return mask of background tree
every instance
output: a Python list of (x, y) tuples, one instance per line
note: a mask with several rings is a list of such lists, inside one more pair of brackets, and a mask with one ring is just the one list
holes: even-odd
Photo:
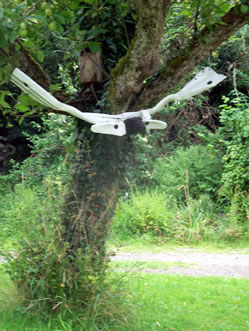
[[(97, 0), (48, 2), (18, 1), (4, 1), (0, 8), (1, 79), (2, 87), (0, 102), (2, 110), (2, 121), (8, 116), (15, 127), (17, 117), (20, 124), (24, 124), (29, 116), (42, 115), (45, 111), (28, 97), (8, 85), (8, 80), (14, 67), (19, 67), (39, 84), (52, 92), (61, 100), (77, 106), (81, 110), (116, 114), (121, 112), (142, 109), (151, 105), (171, 91), (177, 84), (218, 47), (248, 21), (249, 13), (248, 1), (239, 2), (209, 1), (171, 1), (167, 0), (105, 1)], [(84, 297), (89, 297), (94, 288), (92, 280), (80, 278), (79, 263), (79, 256), (90, 265), (92, 275), (104, 273), (105, 242), (113, 208), (118, 197), (119, 188), (125, 183), (124, 179), (125, 171), (133, 162), (136, 142), (134, 138), (98, 135), (91, 133), (87, 123), (75, 120), (75, 140), (70, 180), (62, 209), (63, 239), (65, 244), (63, 250), (64, 268), (71, 271), (67, 273), (71, 289), (63, 293), (69, 297), (77, 287), (78, 282), (90, 282)], [(93, 90), (83, 85), (84, 92), (82, 96), (78, 58), (82, 54), (102, 53), (102, 81), (94, 82)], [(52, 290), (47, 296), (54, 297), (50, 306), (55, 307), (59, 299)], [(99, 70), (100, 61), (96, 64)], [(48, 108), (47, 112), (55, 112)]]

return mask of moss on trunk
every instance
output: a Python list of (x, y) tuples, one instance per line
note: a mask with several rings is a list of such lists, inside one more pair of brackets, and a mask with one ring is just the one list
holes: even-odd
[(166, 0), (139, 0), (134, 3), (135, 5), (138, 17), (136, 32), (126, 55), (121, 59), (112, 73), (112, 81), (110, 85), (108, 97), (113, 110), (117, 113), (127, 111), (133, 96), (140, 92), (144, 79), (152, 75), (159, 67), (159, 59), (158, 50), (163, 29), (165, 25), (165, 19), (167, 11), (169, 7), (170, 1)]
[(105, 254), (105, 244), (106, 238), (111, 221), (113, 210), (118, 198), (118, 192), (121, 186), (124, 182), (126, 168), (129, 164), (129, 156), (132, 152), (130, 143), (126, 137), (120, 137), (104, 135), (98, 135), (88, 134), (84, 129), (79, 131), (84, 134), (84, 140), (78, 141), (75, 151), (74, 163), (72, 169), (72, 176), (65, 202), (63, 213), (63, 221), (66, 231), (66, 240), (70, 245), (70, 251), (75, 252), (79, 247), (85, 252), (90, 253), (92, 257), (99, 257), (103, 261)]

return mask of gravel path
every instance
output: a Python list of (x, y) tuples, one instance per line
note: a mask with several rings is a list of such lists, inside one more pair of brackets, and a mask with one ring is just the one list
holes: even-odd
[[(174, 251), (163, 253), (153, 253), (149, 252), (139, 253), (118, 253), (112, 257), (112, 260), (117, 261), (151, 262), (151, 261), (175, 263), (186, 263), (182, 266), (169, 266), (168, 270), (164, 268), (160, 269), (143, 269), (139, 268), (139, 270), (148, 273), (175, 274), (194, 276), (218, 276), (240, 278), (249, 278), (249, 254), (227, 253), (204, 253), (195, 249), (178, 249)], [(0, 256), (0, 264), (4, 259)]]
[(133, 261), (146, 262), (152, 261), (173, 262), (181, 262), (191, 265), (179, 266), (173, 266), (168, 269), (143, 269), (143, 272), (159, 273), (166, 274), (177, 274), (193, 276), (218, 276), (240, 278), (249, 278), (249, 254), (227, 253), (203, 253), (197, 250), (189, 250), (179, 249), (175, 251), (164, 253), (117, 253), (113, 258), (114, 261)]

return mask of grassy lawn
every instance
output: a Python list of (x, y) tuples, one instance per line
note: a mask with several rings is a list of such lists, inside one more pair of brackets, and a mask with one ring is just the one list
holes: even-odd
[(152, 274), (145, 274), (129, 272), (125, 275), (128, 291), (130, 294), (129, 303), (133, 309), (133, 317), (127, 316), (131, 321), (129, 326), (121, 325), (117, 326), (111, 325), (104, 325), (102, 329), (95, 326), (94, 319), (87, 327), (83, 322), (77, 327), (73, 326), (73, 319), (68, 319), (60, 316), (55, 318), (51, 318), (46, 323), (37, 316), (31, 318), (28, 313), (24, 313), (16, 310), (19, 297), (18, 293), (8, 278), (1, 273), (0, 290), (0, 330), (13, 331), (60, 331), (64, 330), (71, 331), (91, 331), (95, 330), (116, 331), (128, 330), (135, 331), (167, 330), (171, 331), (178, 330), (187, 331), (212, 330), (217, 331), (222, 330), (228, 330), (245, 331), (249, 330), (249, 284), (248, 279), (228, 279), (219, 277), (195, 277), (175, 276)]
[(235, 331), (249, 330), (249, 283), (247, 279), (229, 279), (214, 277), (197, 277), (169, 276), (154, 274), (138, 275), (134, 278), (131, 278), (129, 284), (137, 310), (137, 329), (131, 330), (182, 330), (186, 331), (211, 330), (237, 330)]

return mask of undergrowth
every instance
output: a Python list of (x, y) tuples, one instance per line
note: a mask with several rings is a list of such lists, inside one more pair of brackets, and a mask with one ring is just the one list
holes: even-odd
[(218, 208), (214, 201), (207, 195), (202, 195), (197, 199), (188, 198), (187, 204), (177, 204), (171, 196), (168, 196), (157, 190), (143, 191), (134, 192), (130, 195), (129, 199), (121, 200), (117, 208), (113, 221), (112, 236), (112, 240), (123, 242), (133, 237), (138, 239), (147, 236), (147, 240), (160, 244), (172, 241), (180, 243), (191, 243), (206, 241), (215, 242), (219, 241), (230, 242), (242, 240), (249, 240), (249, 230), (247, 224), (240, 224), (232, 222), (222, 209)]
[(6, 330), (17, 331), (22, 330), (53, 331), (57, 330), (72, 331), (72, 330), (79, 331), (87, 330), (91, 331), (102, 330), (129, 330), (135, 322), (135, 308), (130, 298), (130, 292), (127, 286), (127, 279), (121, 274), (108, 273), (107, 279), (110, 285), (107, 290), (102, 290), (96, 297), (91, 299), (87, 307), (79, 307), (79, 310), (69, 306), (59, 313), (38, 311), (36, 312), (25, 309), (23, 303), (25, 299), (25, 293), (20, 291), (7, 275), (0, 270), (0, 330)]

